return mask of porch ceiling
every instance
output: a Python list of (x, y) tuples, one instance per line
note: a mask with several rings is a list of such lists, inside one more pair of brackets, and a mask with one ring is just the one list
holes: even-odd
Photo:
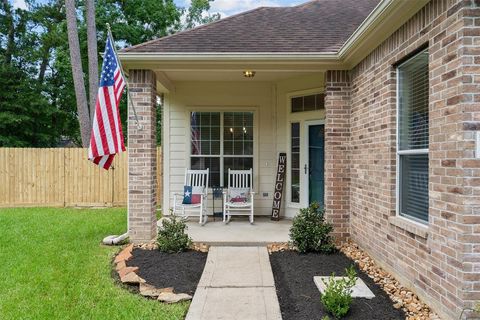
[(246, 82), (274, 82), (314, 73), (319, 71), (312, 71), (308, 72), (304, 71), (273, 71), (249, 69), (257, 72), (253, 78), (248, 78), (244, 77), (243, 72), (247, 69), (240, 69), (238, 70), (208, 71), (209, 70), (182, 71), (167, 71), (163, 73), (173, 82), (192, 81), (222, 81), (235, 82), (239, 81)]

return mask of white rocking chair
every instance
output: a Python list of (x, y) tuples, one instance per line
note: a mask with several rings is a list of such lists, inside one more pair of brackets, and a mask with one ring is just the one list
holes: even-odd
[(181, 212), (180, 217), (187, 219), (191, 216), (199, 216), (199, 224), (204, 225), (207, 221), (207, 197), (208, 191), (209, 173), (209, 169), (201, 170), (192, 170), (186, 169), (185, 174), (184, 186), (192, 186), (192, 189), (196, 187), (201, 187), (203, 191), (200, 198), (200, 202), (196, 204), (183, 204), (184, 193), (174, 193), (174, 203), (173, 212), (175, 215), (179, 211)]
[(253, 209), (254, 201), (254, 193), (252, 189), (253, 181), (252, 169), (246, 170), (232, 170), (228, 169), (228, 190), (222, 194), (224, 194), (224, 203), (223, 222), (229, 223), (232, 215), (247, 215), (251, 224), (254, 224), (254, 213)]

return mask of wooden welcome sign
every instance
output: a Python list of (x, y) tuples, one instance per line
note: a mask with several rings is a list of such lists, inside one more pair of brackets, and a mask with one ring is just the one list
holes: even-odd
[(280, 153), (278, 162), (276, 178), (275, 187), (273, 198), (273, 204), (272, 209), (271, 220), (279, 221), (279, 219), (281, 204), (282, 201), (286, 169), (286, 153)]

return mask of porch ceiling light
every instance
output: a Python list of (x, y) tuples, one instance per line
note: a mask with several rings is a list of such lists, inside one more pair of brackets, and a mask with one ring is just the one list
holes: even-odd
[(253, 78), (255, 76), (256, 72), (251, 70), (247, 70), (243, 72), (244, 77), (249, 78)]

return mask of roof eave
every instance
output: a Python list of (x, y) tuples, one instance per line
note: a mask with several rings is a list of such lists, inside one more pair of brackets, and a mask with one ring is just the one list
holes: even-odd
[(247, 53), (243, 52), (231, 53), (216, 52), (206, 53), (202, 52), (196, 53), (174, 52), (164, 53), (153, 53), (147, 52), (143, 53), (135, 52), (119, 52), (119, 56), (122, 61), (129, 61), (141, 59), (155, 61), (193, 61), (217, 61), (246, 60), (250, 61), (273, 60), (281, 61), (288, 60), (309, 60), (316, 59), (335, 60), (339, 58), (337, 52), (317, 53), (293, 52), (269, 53)]
[(127, 65), (133, 64), (138, 65), (143, 61), (146, 66), (156, 62), (188, 61), (198, 63), (209, 63), (216, 62), (220, 63), (249, 62), (299, 63), (326, 64), (330, 63), (338, 69), (350, 69), (357, 64), (419, 10), (429, 2), (429, 0), (406, 1), (402, 0), (382, 0), (367, 17), (337, 52), (274, 52), (256, 53), (234, 52), (230, 53), (220, 52), (200, 52), (196, 53), (174, 52), (165, 53), (137, 52), (119, 52), (119, 58)]

